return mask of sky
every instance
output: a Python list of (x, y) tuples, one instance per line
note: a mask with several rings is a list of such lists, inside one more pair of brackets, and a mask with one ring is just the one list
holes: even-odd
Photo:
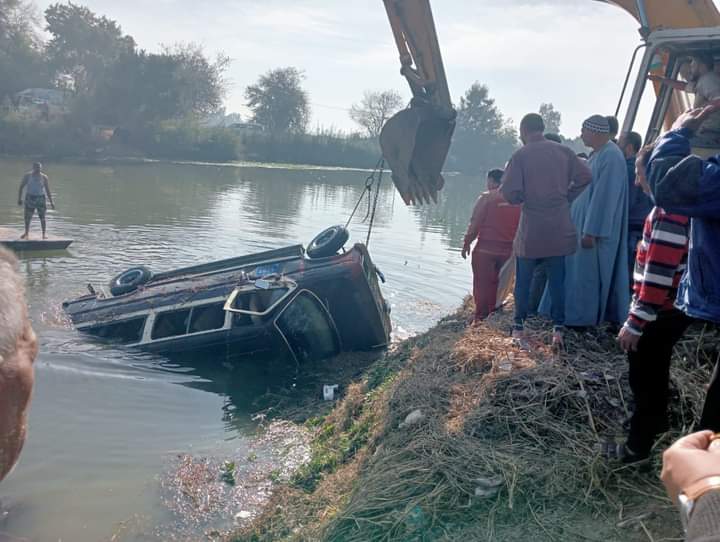
[[(346, 110), (361, 98), (364, 90), (396, 89), (407, 100), (411, 94), (399, 71), (398, 57), (382, 0), (113, 0), (76, 0), (96, 12), (116, 20), (141, 48), (151, 51), (182, 41), (200, 44), (210, 56), (222, 52), (233, 60), (228, 72), (227, 112), (250, 113), (245, 106), (244, 89), (266, 71), (279, 67), (293, 66), (303, 70), (311, 104), (311, 128), (322, 127), (350, 131), (356, 129)], [(500, 110), (517, 125), (525, 113), (538, 110), (540, 103), (551, 102), (563, 115), (562, 134), (572, 137), (579, 135), (581, 120), (594, 113), (613, 114), (631, 55), (640, 41), (637, 22), (620, 8), (590, 0), (433, 0), (432, 6), (451, 93), (455, 102), (476, 81), (487, 85)], [(44, 10), (52, 1), (40, 0), (37, 5)]]

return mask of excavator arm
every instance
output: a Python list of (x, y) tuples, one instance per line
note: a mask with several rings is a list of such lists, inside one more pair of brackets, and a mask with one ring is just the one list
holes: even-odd
[[(451, 101), (429, 0), (383, 0), (400, 58), (401, 73), (407, 80), (413, 96), (410, 106), (387, 121), (380, 135), (380, 143), (384, 157), (392, 172), (393, 181), (406, 204), (422, 204), (437, 200), (438, 191), (442, 189), (444, 182), (441, 171), (447, 157), (454, 128), (456, 114)], [(639, 22), (641, 35), (646, 38), (656, 29), (681, 29), (720, 26), (720, 13), (712, 0), (592, 0), (614, 5), (626, 11)], [(668, 114), (669, 121), (680, 112), (681, 106), (676, 104)], [(656, 84), (656, 94), (661, 88)]]
[(409, 107), (401, 111), (388, 120), (380, 135), (380, 143), (384, 157), (392, 172), (393, 182), (407, 205), (437, 202), (437, 194), (444, 184), (441, 171), (447, 156), (455, 123), (456, 113), (452, 105), (429, 0), (383, 0), (400, 56), (401, 73), (407, 80), (413, 96)]

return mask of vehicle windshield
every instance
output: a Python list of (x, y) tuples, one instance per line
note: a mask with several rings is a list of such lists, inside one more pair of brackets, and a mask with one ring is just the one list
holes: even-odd
[(298, 294), (283, 311), (275, 322), (277, 328), (284, 337), (296, 358), (298, 362), (324, 359), (336, 355), (339, 351), (339, 343), (334, 325), (327, 311), (318, 298), (307, 290)]

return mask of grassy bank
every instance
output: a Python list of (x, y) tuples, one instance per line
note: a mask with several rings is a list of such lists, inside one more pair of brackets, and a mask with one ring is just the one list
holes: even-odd
[[(629, 541), (681, 539), (681, 531), (676, 511), (665, 496), (658, 479), (659, 455), (643, 469), (609, 462), (599, 455), (600, 443), (623, 435), (622, 423), (631, 408), (625, 360), (610, 334), (571, 335), (566, 353), (555, 357), (548, 347), (547, 325), (536, 321), (531, 352), (519, 350), (508, 340), (509, 317), (501, 314), (475, 329), (464, 325), (471, 308), (467, 306), (424, 334), (405, 342), (364, 371), (329, 414), (305, 422), (314, 430), (311, 461), (288, 483), (279, 485), (264, 513), (228, 541), (293, 540), (362, 541), (373, 540), (566, 540)], [(690, 431), (692, 422), (698, 416), (711, 364), (718, 357), (718, 339), (700, 329), (678, 346), (673, 372), (673, 433), (664, 436), (657, 448), (665, 447), (678, 433)]]

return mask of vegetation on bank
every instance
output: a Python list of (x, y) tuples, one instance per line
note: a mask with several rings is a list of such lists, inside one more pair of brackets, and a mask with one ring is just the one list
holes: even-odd
[[(289, 540), (365, 541), (370, 540), (585, 540), (610, 541), (676, 539), (682, 534), (676, 510), (666, 497), (658, 479), (659, 455), (651, 466), (633, 467), (609, 462), (600, 455), (600, 442), (618, 440), (631, 407), (625, 357), (617, 348), (613, 336), (605, 332), (569, 336), (568, 352), (558, 357), (551, 354), (546, 324), (536, 322), (532, 352), (518, 350), (508, 337), (510, 316), (498, 315), (479, 327), (468, 328), (465, 323), (472, 310), (467, 306), (426, 333), (408, 341), (372, 365), (328, 415), (306, 422), (315, 432), (311, 461), (288, 483), (279, 485), (264, 513), (251, 524), (227, 539), (234, 541)], [(664, 447), (679, 434), (690, 431), (702, 405), (704, 387), (720, 347), (719, 339), (699, 328), (677, 348), (672, 375), (672, 433), (665, 435), (658, 447)]]

